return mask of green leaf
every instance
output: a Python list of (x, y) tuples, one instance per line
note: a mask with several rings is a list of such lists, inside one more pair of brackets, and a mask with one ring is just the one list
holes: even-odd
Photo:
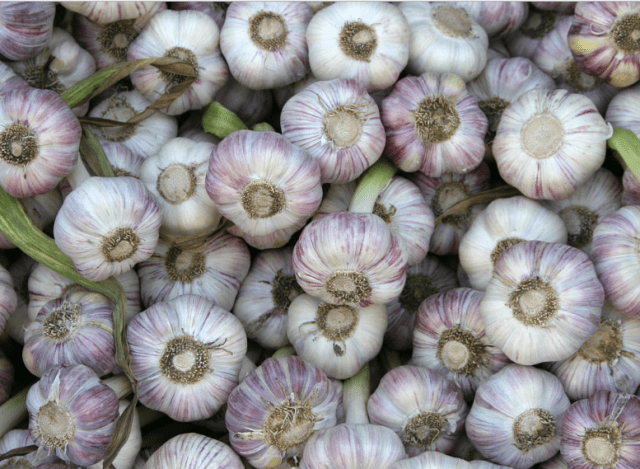
[(617, 151), (621, 156), (626, 164), (633, 173), (640, 176), (640, 139), (637, 134), (631, 130), (618, 127), (614, 127), (613, 134), (607, 141), (609, 147)]
[(360, 213), (372, 213), (376, 201), (381, 191), (385, 189), (397, 170), (397, 167), (383, 155), (378, 161), (368, 168), (361, 178), (350, 204), (349, 211)]
[(204, 130), (220, 138), (224, 138), (233, 132), (239, 130), (248, 130), (248, 128), (236, 114), (226, 108), (221, 104), (214, 101), (209, 106), (202, 120)]
[(82, 125), (82, 135), (80, 143), (80, 152), (85, 161), (97, 176), (108, 177), (114, 177), (115, 174), (100, 144), (97, 139), (89, 129), (84, 125)]

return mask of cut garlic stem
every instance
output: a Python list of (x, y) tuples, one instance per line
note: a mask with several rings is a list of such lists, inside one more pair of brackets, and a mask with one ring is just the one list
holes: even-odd
[(368, 363), (354, 376), (344, 381), (343, 392), (343, 402), (346, 418), (346, 424), (369, 424), (369, 419), (366, 406), (370, 394), (369, 385), (370, 374)]
[(283, 358), (289, 356), (295, 355), (297, 353), (296, 352), (293, 346), (289, 345), (276, 350), (272, 356), (272, 358)]
[[(128, 377), (124, 374), (119, 374), (112, 377), (103, 380), (103, 383), (110, 387), (117, 395), (119, 400), (129, 395), (132, 391), (131, 384)], [(1, 411), (0, 415), (2, 415)]]
[(376, 201), (381, 191), (386, 188), (398, 168), (385, 158), (382, 158), (369, 168), (365, 173), (357, 187), (348, 211), (359, 213), (372, 213)]
[(12, 429), (23, 420), (28, 417), (28, 412), (26, 406), (26, 397), (31, 387), (30, 385), (13, 396), (3, 404), (0, 407), (0, 437), (2, 436)]

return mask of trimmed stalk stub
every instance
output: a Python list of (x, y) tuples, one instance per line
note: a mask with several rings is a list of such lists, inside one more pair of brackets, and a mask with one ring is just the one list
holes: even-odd
[(607, 142), (609, 147), (616, 151), (620, 154), (624, 161), (634, 174), (640, 175), (640, 139), (636, 133), (631, 130), (618, 127), (613, 127), (613, 136), (609, 138)]

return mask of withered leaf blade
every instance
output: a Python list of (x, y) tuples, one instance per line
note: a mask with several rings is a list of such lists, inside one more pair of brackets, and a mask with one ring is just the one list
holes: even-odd
[(135, 394), (131, 402), (126, 408), (118, 420), (110, 443), (107, 448), (105, 457), (103, 461), (103, 469), (109, 469), (120, 451), (127, 441), (131, 431), (135, 409), (137, 402), (137, 394)]
[(471, 196), (455, 204), (435, 219), (435, 226), (437, 227), (442, 221), (446, 217), (466, 210), (474, 205), (481, 204), (486, 204), (501, 198), (507, 198), (522, 195), (518, 189), (508, 185), (503, 185)]
[(115, 175), (114, 171), (107, 158), (100, 144), (97, 139), (87, 127), (86, 125), (82, 125), (82, 135), (80, 143), (80, 152), (84, 160), (97, 176), (106, 177), (114, 177)]
[(31, 445), (29, 446), (14, 449), (0, 455), (0, 461), (1, 461), (15, 457), (24, 456), (29, 454), (39, 449), (37, 445)]

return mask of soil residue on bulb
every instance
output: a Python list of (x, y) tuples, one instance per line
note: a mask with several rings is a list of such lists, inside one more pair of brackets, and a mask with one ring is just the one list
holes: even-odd
[(472, 32), (472, 23), (468, 13), (464, 9), (445, 4), (441, 4), (434, 7), (431, 14), (433, 22), (438, 29), (447, 36), (454, 38), (465, 38), (471, 36)]
[(448, 140), (453, 136), (460, 125), (460, 119), (454, 102), (446, 96), (442, 95), (428, 96), (418, 103), (417, 107), (411, 113), (413, 120), (416, 134), (422, 143), (427, 146), (444, 142)]
[(333, 350), (336, 356), (343, 356), (346, 351), (345, 341), (353, 335), (357, 327), (359, 320), (359, 315), (356, 307), (345, 305), (336, 305), (328, 303), (321, 303), (318, 306), (315, 321), (316, 326), (323, 336), (329, 340), (333, 341)]
[(186, 284), (190, 283), (194, 280), (201, 277), (206, 271), (206, 260), (204, 255), (200, 252), (186, 251), (174, 246), (167, 253), (165, 259), (165, 268), (168, 276), (171, 281)]
[(514, 443), (517, 448), (525, 454), (534, 449), (551, 441), (556, 436), (556, 426), (555, 417), (545, 409), (537, 408), (525, 411), (516, 418), (513, 427), (513, 433)]
[(248, 184), (243, 188), (241, 195), (241, 202), (245, 211), (250, 218), (268, 218), (278, 214), (284, 210), (286, 203), (284, 192), (276, 185), (266, 181), (256, 181)]
[(640, 52), (640, 13), (632, 13), (622, 17), (615, 22), (609, 33), (610, 40), (617, 50), (625, 54), (634, 55)]
[(530, 326), (544, 327), (554, 317), (559, 308), (559, 303), (557, 294), (553, 286), (538, 276), (534, 276), (521, 281), (511, 293), (507, 304), (512, 310), (513, 316), (524, 324)]
[(211, 372), (210, 361), (210, 349), (219, 347), (209, 344), (205, 344), (199, 341), (187, 334), (176, 338), (168, 342), (160, 361), (160, 370), (168, 378), (176, 383), (185, 385), (194, 384), (200, 381), (206, 373)]
[(497, 262), (500, 256), (504, 251), (510, 247), (525, 241), (524, 239), (516, 237), (509, 237), (511, 238), (506, 238), (499, 241), (491, 253), (490, 257), (493, 267), (495, 268)]
[(418, 415), (409, 419), (403, 430), (402, 437), (403, 441), (413, 446), (427, 450), (434, 450), (436, 441), (447, 424), (445, 418), (438, 413), (421, 411)]
[(568, 245), (573, 247), (580, 248), (590, 243), (593, 238), (593, 233), (598, 221), (599, 216), (585, 206), (576, 205), (565, 208), (558, 213), (567, 227), (568, 235)]
[(42, 438), (45, 447), (65, 450), (67, 446), (75, 438), (75, 425), (72, 416), (68, 410), (62, 405), (53, 401), (49, 401), (39, 409), (36, 417), (35, 434)]
[[(431, 201), (431, 207), (436, 218), (443, 214), (444, 212), (457, 203), (468, 198), (472, 195), (467, 185), (461, 182), (452, 181), (444, 183), (438, 186)], [(442, 223), (446, 223), (455, 227), (461, 229), (468, 223), (471, 216), (472, 207), (470, 206), (458, 212), (447, 216), (442, 219)]]
[(127, 57), (128, 47), (136, 38), (140, 32), (135, 26), (135, 19), (117, 21), (103, 25), (96, 39), (104, 53), (114, 60), (118, 62), (126, 61)]
[(266, 11), (261, 11), (249, 19), (249, 35), (252, 42), (258, 47), (264, 50), (271, 51), (284, 48), (287, 44), (287, 39), (288, 33), (286, 23), (283, 17), (277, 13)]
[(122, 262), (132, 257), (136, 252), (140, 243), (140, 238), (130, 227), (123, 227), (116, 230), (108, 236), (103, 236), (101, 250), (105, 259), (109, 262)]
[(81, 312), (81, 305), (67, 301), (63, 301), (61, 305), (50, 313), (44, 320), (42, 328), (44, 336), (55, 341), (65, 341), (77, 328), (79, 323)]
[(595, 467), (600, 467), (611, 468), (615, 467), (619, 460), (619, 449), (622, 441), (621, 431), (617, 421), (612, 421), (606, 422), (597, 428), (591, 428), (585, 429), (585, 433), (581, 445), (581, 451), (587, 463)]
[(13, 122), (4, 129), (0, 134), (0, 157), (7, 163), (12, 165), (25, 167), (35, 159), (39, 153), (39, 143), (38, 138), (33, 130), (27, 126), (18, 122)]
[(471, 332), (464, 329), (458, 325), (444, 331), (438, 340), (436, 356), (449, 371), (470, 376), (480, 367), (486, 365), (488, 353), (484, 344)]
[(375, 29), (359, 21), (347, 21), (344, 25), (340, 33), (339, 40), (340, 48), (347, 57), (357, 60), (369, 62), (371, 57), (377, 49), (377, 35)]
[(361, 272), (353, 271), (339, 271), (331, 274), (325, 282), (325, 287), (327, 291), (333, 298), (335, 302), (358, 303), (364, 299), (368, 299), (371, 295), (372, 291), (367, 278)]

